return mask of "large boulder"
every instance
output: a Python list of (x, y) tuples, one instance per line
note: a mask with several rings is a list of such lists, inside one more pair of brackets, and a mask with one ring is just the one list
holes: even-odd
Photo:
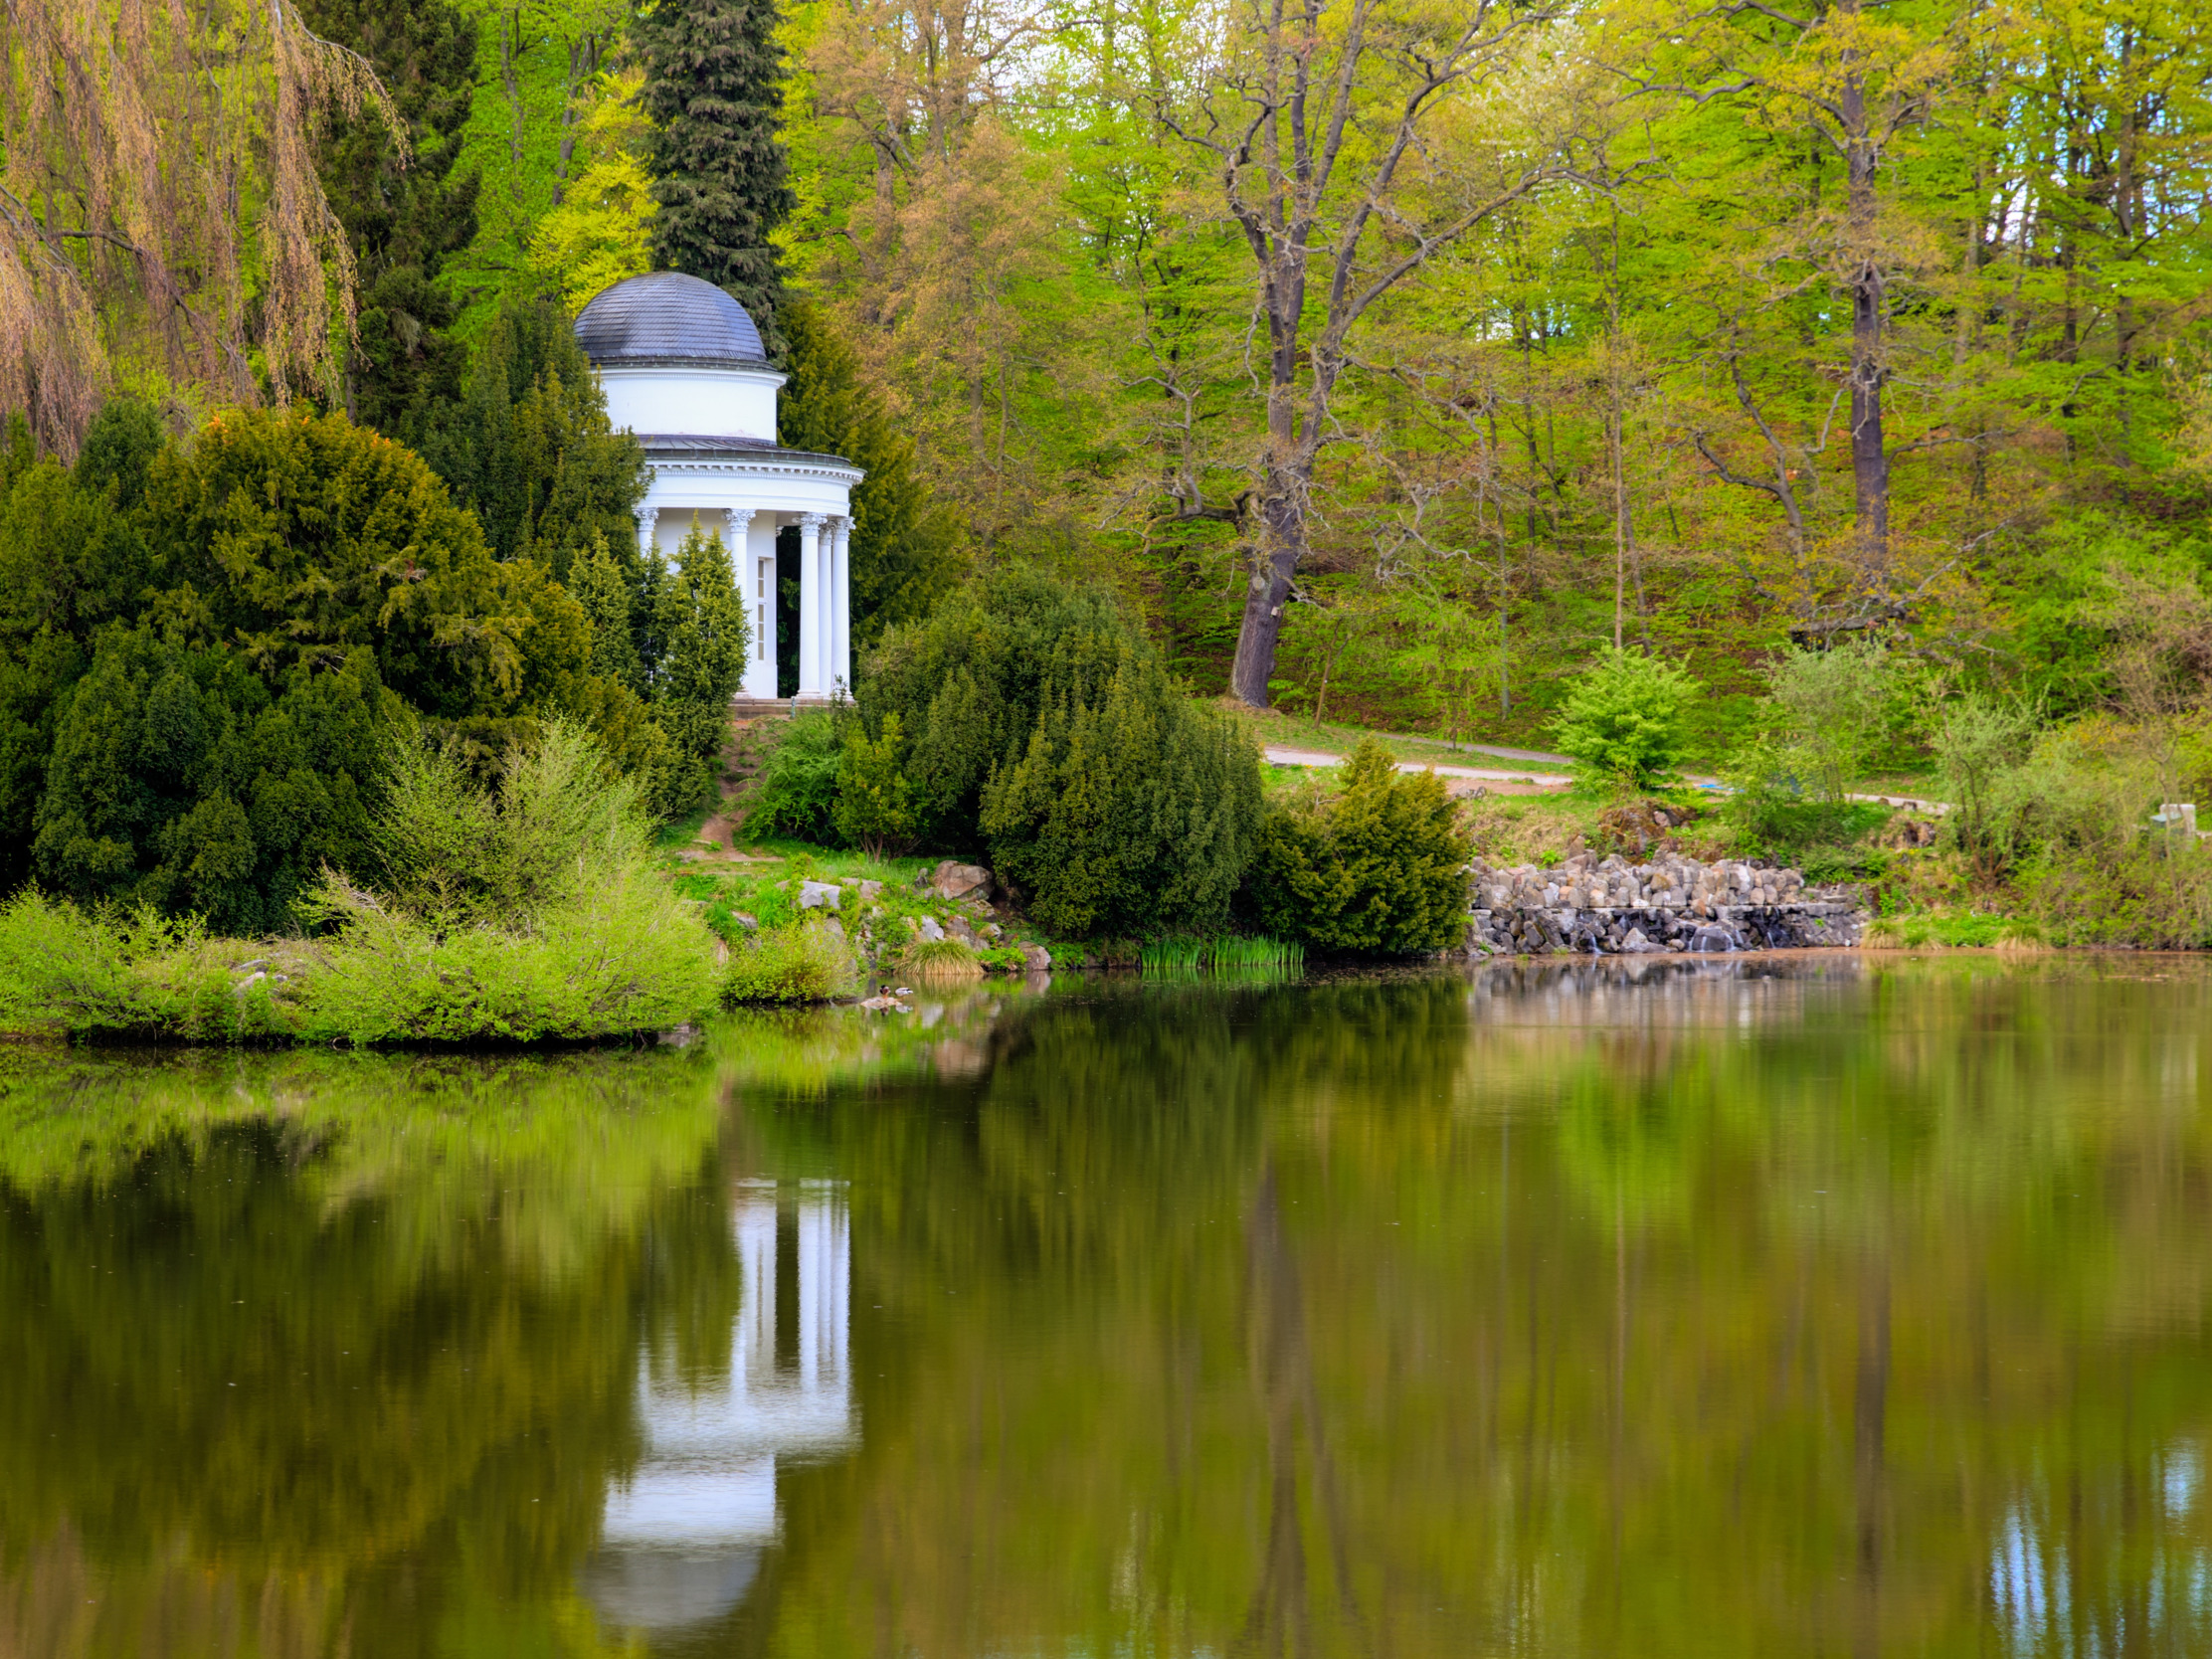
[(936, 866), (929, 879), (929, 890), (938, 897), (949, 900), (957, 900), (973, 897), (988, 899), (992, 884), (992, 871), (982, 866), (946, 860)]

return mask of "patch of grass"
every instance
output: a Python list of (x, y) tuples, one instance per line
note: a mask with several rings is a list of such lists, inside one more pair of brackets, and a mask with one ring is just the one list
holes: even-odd
[(1139, 947), (1139, 964), (1144, 972), (1152, 974), (1198, 973), (1205, 954), (1206, 941), (1193, 937), (1171, 937), (1146, 942)]
[(1286, 942), (1263, 936), (1222, 936), (1209, 942), (1206, 965), (1220, 971), (1299, 973), (1304, 967), (1304, 946), (1295, 942)]
[(925, 980), (954, 980), (980, 978), (985, 971), (976, 951), (964, 942), (950, 937), (932, 940), (918, 940), (905, 947), (900, 957), (901, 973)]
[(1869, 923), (1863, 931), (1860, 941), (1861, 949), (1875, 951), (1897, 950), (1906, 948), (1904, 929), (1897, 918), (1880, 918)]
[(1999, 949), (2018, 950), (2041, 948), (2042, 934), (2035, 924), (2014, 918), (1968, 911), (1909, 911), (1869, 923), (1860, 940), (1863, 949)]
[(1261, 936), (1222, 935), (1209, 938), (1183, 936), (1148, 941), (1138, 947), (1138, 962), (1144, 974), (1168, 976), (1195, 975), (1207, 970), (1223, 973), (1297, 973), (1304, 967), (1304, 946)]
[(678, 849), (686, 847), (696, 840), (710, 814), (708, 810), (703, 809), (684, 818), (670, 821), (660, 826), (654, 835), (653, 844), (656, 849)]

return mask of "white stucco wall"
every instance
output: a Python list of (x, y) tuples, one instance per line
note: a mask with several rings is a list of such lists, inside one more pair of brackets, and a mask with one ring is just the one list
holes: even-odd
[(599, 371), (612, 427), (644, 435), (692, 435), (751, 438), (776, 442), (777, 394), (786, 377), (771, 370), (609, 367)]

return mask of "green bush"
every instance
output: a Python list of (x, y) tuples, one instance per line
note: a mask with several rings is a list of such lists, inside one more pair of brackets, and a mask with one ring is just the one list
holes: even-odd
[(734, 948), (722, 980), (722, 1000), (731, 1006), (819, 1003), (846, 994), (856, 983), (857, 971), (848, 947), (824, 924), (810, 923), (761, 933), (746, 944)]
[(314, 946), (297, 941), (267, 945), (211, 937), (198, 919), (169, 919), (148, 906), (95, 912), (26, 889), (0, 907), (0, 1028), (55, 1026), (80, 1034), (206, 1042), (296, 1037), (308, 1026), (304, 997), (309, 977), (319, 960)]
[(1096, 636), (1064, 642), (1050, 667), (1025, 753), (994, 772), (984, 790), (982, 821), (992, 867), (1022, 896), (1030, 915), (1046, 930), (1064, 936), (1153, 933), (1169, 927), (1205, 929), (1220, 926), (1253, 852), (1262, 808), (1257, 755), (1251, 743), (1225, 719), (1196, 705), (1175, 685), (1155, 650), (1127, 641), (1116, 642), (1111, 672), (1102, 674)]
[(884, 715), (880, 736), (872, 741), (856, 720), (846, 734), (838, 769), (833, 823), (840, 839), (877, 857), (910, 845), (915, 822), (911, 789), (898, 765), (903, 733), (900, 715), (894, 711)]
[(307, 1034), (377, 1042), (580, 1039), (659, 1027), (697, 1017), (712, 1006), (714, 942), (702, 918), (658, 874), (634, 784), (617, 776), (590, 737), (566, 722), (551, 722), (537, 744), (507, 753), (494, 788), (477, 790), (451, 755), (406, 747), (393, 759), (391, 796), (377, 819), (383, 881), (372, 887), (327, 870), (316, 895), (317, 908), (338, 929), (310, 986)]
[(1021, 566), (992, 572), (952, 594), (922, 622), (890, 630), (861, 665), (855, 689), (855, 710), (866, 731), (880, 737), (887, 716), (899, 716), (904, 746), (899, 768), (910, 785), (917, 842), (950, 850), (982, 848), (983, 792), (994, 771), (1017, 763), (1033, 739), (1050, 685), (1055, 695), (1088, 705), (1098, 702), (1125, 649), (1150, 653), (1141, 634), (1108, 592), (1060, 582)]
[(1596, 663), (1573, 682), (1551, 732), (1563, 750), (1595, 774), (1641, 790), (1671, 776), (1685, 741), (1685, 710), (1698, 687), (1685, 669), (1659, 658), (1609, 645)]
[(310, 981), (311, 1017), (303, 1034), (366, 1043), (581, 1040), (659, 1028), (701, 1017), (714, 1006), (713, 945), (700, 920), (648, 869), (627, 866), (600, 872), (600, 880), (575, 902), (546, 908), (528, 930), (487, 924), (446, 929), (377, 904), (368, 894), (354, 897), (343, 934), (326, 950), (327, 966)]
[(1813, 801), (1838, 806), (1883, 748), (1894, 724), (1906, 675), (1904, 662), (1878, 640), (1857, 640), (1820, 651), (1789, 645), (1766, 669), (1767, 700), (1762, 711), (1766, 737), (1775, 758)]
[(1948, 836), (1987, 872), (2000, 871), (2026, 850), (2033, 837), (2031, 798), (2039, 791), (2022, 788), (2022, 773), (2034, 750), (2041, 718), (2032, 706), (1969, 693), (1952, 701), (1941, 711), (1933, 740), (1941, 791), (1950, 808), (1943, 825)]
[(754, 841), (776, 836), (827, 844), (832, 839), (842, 751), (836, 717), (830, 710), (810, 709), (796, 715), (770, 751), (747, 810), (743, 832)]
[(1467, 928), (1468, 854), (1442, 782), (1433, 773), (1399, 774), (1380, 742), (1365, 740), (1346, 767), (1343, 792), (1332, 801), (1279, 810), (1268, 818), (1246, 887), (1251, 910), (1268, 932), (1327, 950), (1394, 954), (1440, 950), (1461, 942)]

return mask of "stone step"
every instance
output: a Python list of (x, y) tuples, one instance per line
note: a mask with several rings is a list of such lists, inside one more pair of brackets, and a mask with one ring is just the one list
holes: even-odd
[(831, 699), (825, 697), (756, 698), (739, 695), (731, 700), (730, 711), (734, 718), (762, 718), (778, 716), (788, 717), (803, 709), (830, 706)]

